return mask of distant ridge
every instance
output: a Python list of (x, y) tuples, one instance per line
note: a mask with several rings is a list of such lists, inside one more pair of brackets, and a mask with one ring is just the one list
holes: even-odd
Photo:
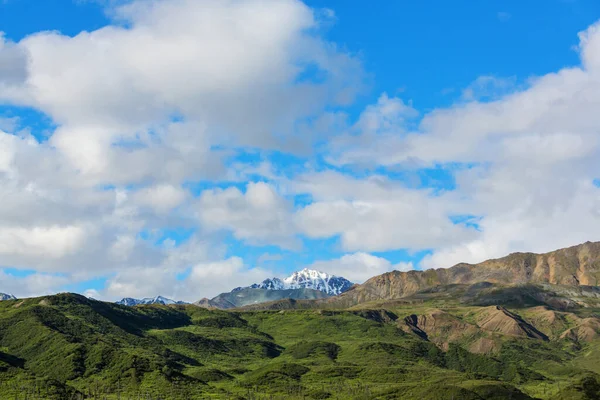
[[(273, 290), (304, 289), (312, 289), (324, 292), (330, 295), (338, 295), (350, 289), (354, 284), (345, 278), (306, 268), (299, 271), (297, 271), (288, 277), (283, 279), (277, 278), (269, 278), (260, 283), (251, 285), (247, 288)], [(244, 289), (243, 286), (232, 290), (237, 291)]]
[(450, 268), (431, 269), (423, 271), (412, 270), (407, 272), (393, 271), (376, 276), (359, 285), (355, 285), (350, 289), (338, 296), (314, 300), (299, 299), (295, 302), (273, 301), (269, 303), (252, 305), (251, 309), (306, 308), (345, 308), (365, 303), (400, 300), (416, 301), (420, 298), (428, 298), (437, 293), (452, 297), (454, 289), (467, 290), (475, 294), (481, 293), (491, 297), (487, 301), (498, 301), (497, 296), (514, 296), (516, 304), (524, 298), (561, 309), (580, 306), (586, 307), (590, 301), (584, 299), (600, 299), (600, 242), (588, 242), (582, 244), (542, 254), (518, 252), (501, 258), (488, 260), (477, 264), (460, 263)]
[(9, 300), (16, 300), (16, 298), (15, 296), (10, 294), (0, 293), (0, 301)]
[(306, 268), (292, 273), (289, 277), (282, 279), (276, 277), (266, 279), (260, 283), (254, 284), (247, 287), (238, 287), (229, 292), (222, 293), (212, 299), (204, 298), (193, 304), (207, 308), (213, 308), (228, 309), (276, 301), (284, 299), (305, 300), (316, 300), (338, 295), (349, 290), (354, 284), (345, 278), (332, 275), (319, 271)]
[(424, 290), (445, 285), (459, 284), (468, 285), (485, 282), (501, 285), (547, 284), (573, 287), (586, 286), (598, 286), (600, 282), (600, 242), (587, 242), (582, 244), (542, 254), (530, 253), (514, 253), (498, 259), (492, 259), (476, 264), (460, 263), (450, 268), (444, 268), (405, 272), (393, 271), (376, 276), (335, 298), (325, 300), (344, 307), (371, 301), (399, 299)]
[(161, 296), (157, 296), (153, 298), (134, 299), (136, 298), (125, 298), (115, 303), (120, 305), (131, 306), (149, 304), (159, 304), (163, 305), (180, 304), (189, 304), (182, 301), (177, 301)]

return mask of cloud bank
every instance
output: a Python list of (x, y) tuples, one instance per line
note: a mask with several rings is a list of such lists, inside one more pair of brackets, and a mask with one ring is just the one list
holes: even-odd
[[(311, 253), (313, 242), (327, 243), (329, 253), (306, 264), (359, 282), (392, 269), (447, 267), (459, 262), (475, 262), (517, 251), (545, 251), (599, 238), (600, 204), (600, 133), (600, 26), (594, 25), (579, 34), (581, 64), (543, 75), (516, 86), (511, 78), (477, 77), (453, 106), (422, 112), (407, 99), (383, 94), (353, 119), (343, 111), (364, 88), (365, 74), (359, 58), (324, 38), (323, 30), (334, 14), (312, 9), (299, 1), (229, 1), (155, 0), (131, 2), (109, 9), (114, 21), (108, 26), (71, 37), (57, 32), (36, 32), (15, 43), (0, 35), (0, 104), (34, 110), (52, 121), (44, 138), (17, 119), (0, 119), (0, 242), (1, 290), (20, 296), (43, 294), (102, 278), (106, 285), (88, 292), (105, 299), (161, 294), (191, 301), (263, 279), (272, 274), (285, 275), (286, 254)], [(373, 252), (430, 251), (420, 263), (394, 262)], [(271, 269), (245, 261), (244, 254), (231, 254), (235, 248), (262, 248)], [(435, 182), (438, 174), (446, 180), (442, 186)], [(248, 161), (258, 153), (261, 163)], [(186, 231), (185, 238), (172, 233)]]

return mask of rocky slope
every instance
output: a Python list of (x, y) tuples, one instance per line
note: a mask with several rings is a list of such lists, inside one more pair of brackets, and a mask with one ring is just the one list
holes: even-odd
[(490, 260), (477, 264), (468, 264), (462, 263), (447, 269), (432, 269), (424, 271), (391, 272), (371, 278), (362, 285), (358, 285), (337, 298), (329, 300), (344, 306), (349, 306), (370, 301), (403, 298), (424, 290), (442, 285), (463, 284), (470, 284), (485, 282), (503, 285), (548, 284), (572, 288), (567, 290), (577, 292), (583, 290), (591, 293), (590, 296), (596, 296), (591, 292), (600, 292), (586, 286), (597, 286), (600, 282), (600, 242), (586, 242), (586, 243), (544, 254), (526, 253), (515, 253), (499, 259)]
[(448, 349), (448, 344), (459, 341), (466, 337), (470, 337), (476, 335), (480, 331), (476, 325), (466, 322), (455, 316), (447, 312), (438, 309), (434, 309), (422, 314), (412, 314), (399, 321), (399, 327), (406, 332), (413, 333), (422, 338), (432, 342), (444, 349)]
[(525, 338), (530, 338), (544, 340), (548, 340), (548, 337), (518, 315), (509, 311), (505, 308), (500, 306), (490, 306), (478, 311), (475, 316), (476, 323), (482, 330), (490, 332), (499, 333), (510, 336)]
[(570, 342), (581, 346), (587, 343), (591, 343), (600, 338), (600, 317), (581, 317), (573, 313), (555, 311), (544, 307), (521, 308), (518, 314), (500, 306), (481, 307), (468, 308), (471, 312), (462, 315), (438, 309), (427, 309), (422, 312), (409, 315), (396, 321), (399, 328), (405, 331), (435, 344), (446, 351), (451, 343), (460, 344), (472, 352), (490, 354), (497, 352), (506, 341), (530, 340), (542, 342)]

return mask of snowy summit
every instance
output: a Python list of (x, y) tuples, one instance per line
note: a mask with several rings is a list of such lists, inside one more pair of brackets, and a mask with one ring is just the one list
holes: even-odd
[(164, 305), (179, 304), (188, 304), (184, 302), (172, 300), (161, 296), (157, 296), (153, 298), (134, 299), (136, 298), (125, 298), (115, 303), (120, 305), (133, 306), (143, 304), (160, 304)]
[[(338, 295), (348, 290), (352, 287), (353, 283), (343, 277), (339, 277), (322, 272), (306, 268), (300, 271), (297, 271), (288, 277), (283, 279), (277, 278), (269, 278), (258, 284), (251, 285), (250, 288), (273, 290), (300, 289), (304, 288), (318, 290), (326, 293), (330, 295)], [(233, 291), (241, 290), (243, 288), (237, 288)]]

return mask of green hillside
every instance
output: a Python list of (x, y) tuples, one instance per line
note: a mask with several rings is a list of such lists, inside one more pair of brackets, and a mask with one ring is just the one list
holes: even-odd
[[(294, 310), (234, 312), (206, 309), (195, 306), (146, 306), (128, 307), (91, 300), (75, 294), (61, 294), (56, 296), (0, 302), (0, 399), (46, 399), (358, 399), (592, 399), (600, 397), (600, 341), (590, 337), (586, 341), (567, 336), (560, 338), (557, 331), (575, 328), (596, 310), (563, 313), (560, 323), (537, 321), (537, 328), (533, 326), (532, 317), (543, 314), (539, 307), (508, 310), (500, 307), (481, 307), (448, 302), (446, 309), (430, 308), (435, 304), (426, 302), (416, 305), (399, 304), (382, 309), (370, 309), (368, 305), (346, 310)], [(538, 338), (518, 334), (522, 332), (544, 332)], [(482, 341), (487, 341), (494, 346), (476, 346)], [(486, 331), (478, 325), (489, 325)]]

